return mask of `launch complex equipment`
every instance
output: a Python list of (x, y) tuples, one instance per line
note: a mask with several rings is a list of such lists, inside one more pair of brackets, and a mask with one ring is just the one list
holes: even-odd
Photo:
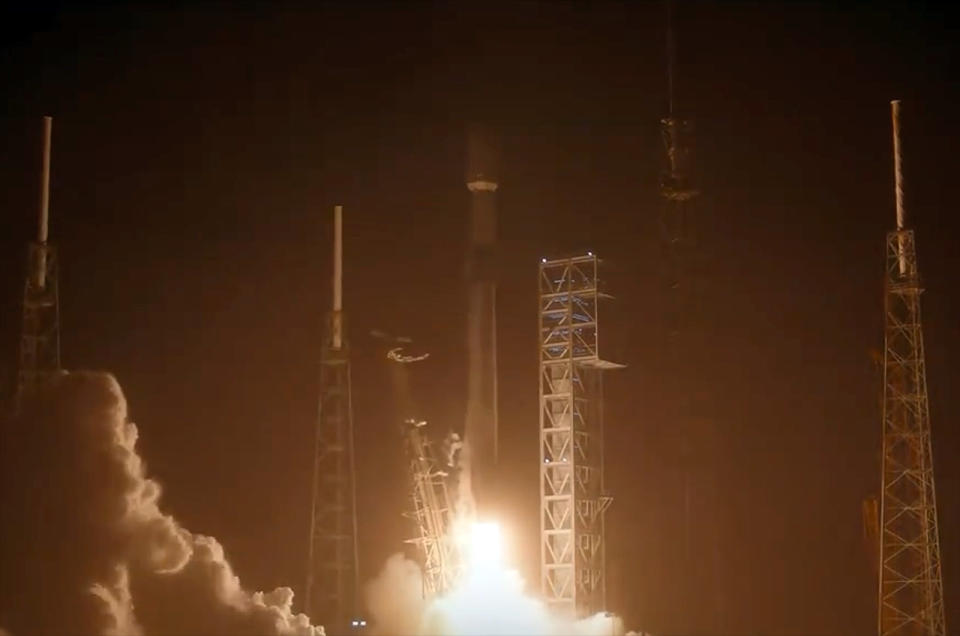
[(305, 591), (305, 612), (321, 620), (331, 634), (344, 633), (357, 619), (359, 608), (359, 575), (353, 421), (349, 350), (345, 334), (342, 301), (342, 206), (336, 206), (334, 216), (333, 291), (332, 309), (328, 314), (320, 358), (320, 392), (315, 434), (315, 450), (307, 579)]
[(417, 536), (408, 541), (418, 547), (422, 559), (423, 585), (424, 598), (429, 599), (443, 594), (452, 588), (459, 575), (461, 562), (457, 546), (454, 539), (453, 526), (455, 511), (450, 493), (449, 473), (446, 464), (437, 457), (433, 444), (427, 434), (425, 421), (409, 419), (404, 422), (404, 443), (409, 465), (409, 472), (412, 482), (411, 500), (413, 509), (409, 515), (416, 527)]
[[(697, 598), (692, 609), (678, 602), (675, 619), (684, 631), (696, 631), (721, 624), (723, 619), (723, 588), (720, 564), (719, 543), (708, 538), (716, 529), (718, 521), (716, 464), (709, 459), (718, 447), (710, 442), (716, 439), (712, 407), (704, 403), (704, 387), (708, 384), (698, 371), (705, 344), (702, 319), (703, 300), (697, 264), (702, 255), (698, 254), (694, 208), (699, 195), (693, 163), (694, 122), (679, 114), (676, 78), (676, 46), (673, 0), (666, 0), (666, 44), (667, 114), (660, 122), (664, 159), (659, 186), (661, 199), (660, 222), (661, 259), (665, 304), (664, 320), (663, 393), (667, 398), (662, 414), (665, 428), (677, 432), (676, 464), (681, 494), (682, 554), (670, 559), (672, 567), (685, 582), (681, 593), (689, 602)], [(709, 553), (702, 548), (713, 543)]]
[(603, 359), (600, 354), (599, 315), (601, 300), (613, 298), (600, 290), (600, 260), (592, 253), (580, 256), (552, 260), (542, 259), (539, 268), (539, 355), (541, 551), (541, 592), (549, 607), (562, 615), (581, 617), (591, 615), (605, 608), (605, 573), (604, 512), (612, 501), (604, 490), (603, 444), (602, 371), (624, 367)]
[(27, 272), (25, 279), (22, 310), (22, 326), (20, 343), (18, 377), (15, 402), (18, 406), (43, 378), (60, 369), (58, 282), (58, 265), (56, 248), (48, 243), (50, 162), (51, 150), (52, 118), (46, 115), (43, 119), (43, 145), (38, 232), (36, 240), (29, 243), (28, 249)]
[(899, 122), (899, 100), (891, 101), (892, 113), (897, 228), (886, 236), (885, 313), (885, 343), (883, 363), (883, 391), (878, 632), (880, 636), (945, 636), (946, 631), (925, 362), (920, 306), (921, 284), (913, 229), (907, 229), (904, 209)]
[[(660, 193), (664, 202), (661, 214), (661, 238), (666, 249), (666, 273), (668, 286), (673, 292), (671, 299), (669, 321), (672, 335), (678, 329), (684, 307), (685, 286), (683, 279), (686, 272), (686, 253), (692, 246), (692, 235), (689, 217), (691, 202), (699, 194), (693, 185), (691, 176), (690, 156), (693, 125), (691, 121), (676, 116), (674, 112), (674, 77), (675, 55), (671, 12), (668, 16), (667, 43), (668, 115), (660, 120), (661, 132), (666, 158), (666, 166), (660, 178)], [(668, 11), (672, 11), (672, 4), (668, 2)]]

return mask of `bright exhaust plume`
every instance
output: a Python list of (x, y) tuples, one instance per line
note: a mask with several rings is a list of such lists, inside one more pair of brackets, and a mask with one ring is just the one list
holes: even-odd
[[(375, 621), (376, 633), (384, 635), (445, 636), (620, 636), (624, 633), (619, 618), (605, 612), (579, 621), (554, 616), (541, 601), (526, 593), (524, 581), (518, 572), (507, 564), (504, 555), (504, 539), (501, 525), (492, 521), (470, 522), (461, 518), (452, 531), (464, 557), (464, 571), (458, 583), (447, 594), (428, 601), (422, 600), (420, 593), (422, 582), (416, 564), (398, 555), (392, 557), (380, 575), (368, 588), (368, 602)], [(405, 597), (411, 601), (401, 607), (395, 601)]]

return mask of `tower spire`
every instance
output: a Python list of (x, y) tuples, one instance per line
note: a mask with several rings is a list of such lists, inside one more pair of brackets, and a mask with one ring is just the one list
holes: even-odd
[(354, 442), (349, 349), (345, 335), (342, 296), (342, 205), (334, 208), (334, 232), (332, 302), (326, 325), (320, 360), (320, 392), (315, 434), (315, 446), (308, 569), (305, 593), (305, 612), (325, 624), (330, 635), (346, 634), (359, 612), (359, 565), (357, 539)]
[(667, 70), (668, 100), (668, 117), (672, 118), (674, 113), (674, 77), (675, 55), (675, 47), (673, 25), (673, 4), (672, 0), (666, 0), (667, 21), (666, 44)]

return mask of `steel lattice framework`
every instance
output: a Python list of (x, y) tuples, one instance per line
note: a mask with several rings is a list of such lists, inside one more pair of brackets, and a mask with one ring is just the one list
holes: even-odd
[(605, 604), (604, 513), (611, 501), (603, 489), (602, 370), (623, 367), (600, 358), (598, 323), (599, 300), (608, 297), (599, 290), (599, 259), (591, 253), (584, 256), (554, 260), (542, 260), (539, 267), (540, 405), (541, 588), (548, 605), (566, 615), (585, 616), (601, 610)]
[(28, 249), (28, 274), (25, 279), (22, 310), (22, 328), (20, 341), (17, 395), (18, 403), (46, 376), (60, 369), (58, 279), (58, 265), (56, 248), (45, 243), (31, 242)]
[(22, 309), (22, 323), (15, 408), (19, 407), (25, 397), (46, 377), (60, 369), (58, 274), (57, 250), (48, 244), (49, 216), (49, 193), (52, 131), (52, 118), (46, 115), (43, 119), (43, 145), (37, 239), (29, 244)]
[(315, 446), (308, 569), (305, 593), (305, 611), (322, 621), (330, 634), (345, 633), (359, 610), (359, 588), (353, 423), (350, 360), (342, 307), (342, 208), (335, 206), (334, 243), (333, 304), (328, 315), (321, 352), (319, 398), (315, 434)]
[(666, 165), (660, 179), (660, 192), (663, 202), (660, 221), (661, 237), (664, 247), (665, 276), (667, 285), (671, 291), (669, 304), (668, 331), (671, 336), (676, 335), (685, 316), (690, 295), (686, 279), (688, 255), (693, 246), (692, 224), (689, 217), (692, 200), (699, 194), (692, 184), (690, 168), (690, 144), (693, 128), (691, 122), (671, 116), (661, 120), (661, 130), (666, 160)]
[(881, 636), (944, 636), (946, 632), (927, 388), (920, 306), (921, 287), (913, 231), (903, 229), (888, 233), (886, 243), (885, 326), (881, 522), (878, 629)]
[(415, 523), (417, 536), (407, 542), (418, 545), (422, 559), (423, 585), (424, 598), (430, 598), (442, 594), (451, 588), (459, 574), (459, 563), (458, 552), (452, 532), (455, 511), (453, 507), (448, 485), (449, 475), (443, 464), (437, 460), (432, 444), (425, 432), (426, 422), (411, 419), (404, 422), (404, 436), (412, 484), (411, 497), (413, 509), (409, 516)]

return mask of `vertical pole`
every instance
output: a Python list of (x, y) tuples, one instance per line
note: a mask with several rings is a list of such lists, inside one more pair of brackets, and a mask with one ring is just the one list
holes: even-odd
[(52, 117), (44, 115), (43, 122), (43, 143), (40, 203), (37, 241), (40, 247), (37, 251), (34, 274), (34, 281), (39, 289), (45, 288), (46, 284), (47, 255), (44, 248), (48, 239), (50, 160), (51, 151)]
[(899, 122), (900, 104), (900, 100), (891, 100), (891, 109), (893, 140), (895, 183), (896, 209), (897, 230), (903, 230), (905, 225), (905, 216), (903, 202), (902, 159), (900, 139), (900, 127)]
[(49, 116), (44, 116), (43, 121), (43, 146), (42, 169), (41, 192), (39, 216), (38, 241), (41, 244), (45, 244), (48, 238), (49, 189), (50, 173), (51, 138), (52, 132), (52, 118)]
[[(895, 188), (897, 232), (904, 230), (905, 224), (905, 215), (903, 199), (902, 155), (901, 151), (899, 118), (900, 110), (900, 100), (891, 100), (891, 111), (893, 143)], [(900, 276), (906, 276), (907, 270), (904, 241), (902, 235), (898, 239), (898, 259)]]
[(339, 351), (342, 347), (342, 320), (341, 316), (342, 308), (342, 205), (336, 205), (334, 211), (334, 232), (333, 275), (333, 300), (332, 309), (333, 313), (332, 338), (332, 348)]
[(672, 0), (667, 0), (667, 5), (666, 9), (667, 15), (667, 72), (668, 94), (668, 117), (672, 119), (674, 108), (674, 79), (675, 49), (673, 27), (673, 5)]

